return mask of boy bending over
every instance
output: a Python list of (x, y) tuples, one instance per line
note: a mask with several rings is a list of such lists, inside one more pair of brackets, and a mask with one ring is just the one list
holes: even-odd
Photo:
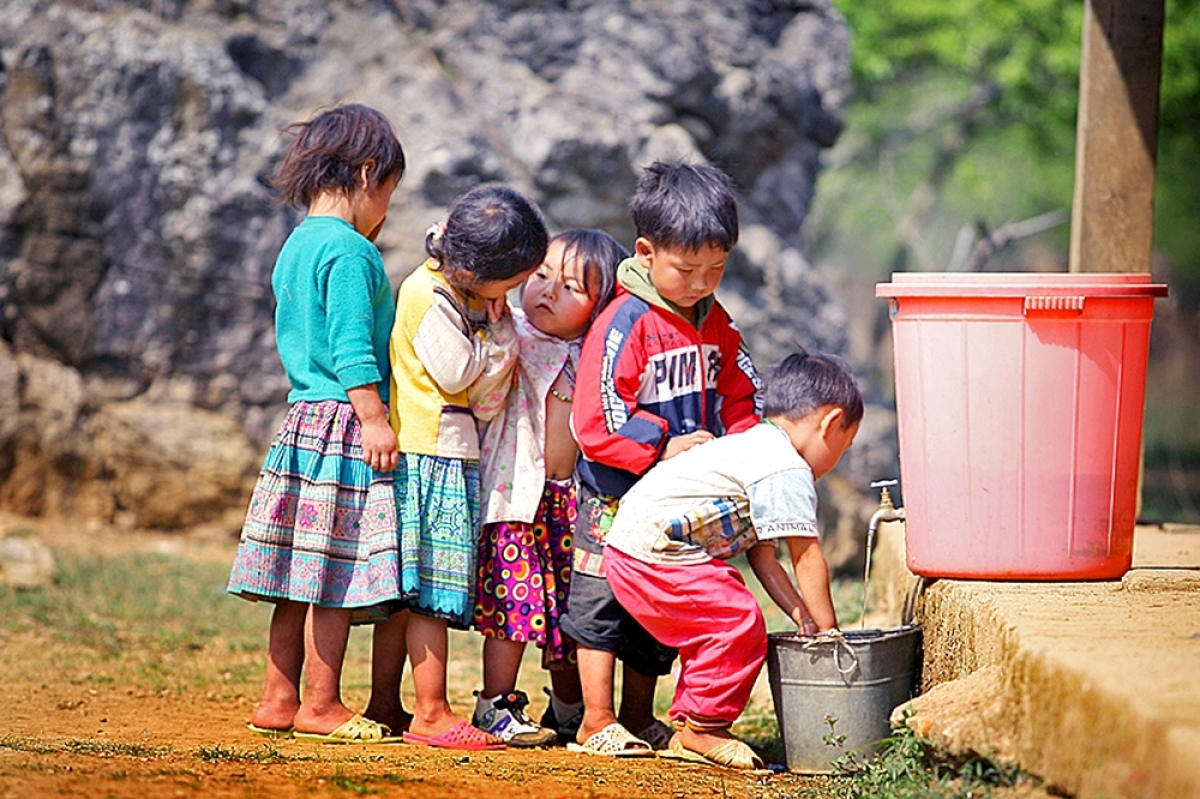
[[(830, 592), (828, 567), (819, 548), (814, 480), (832, 469), (857, 435), (864, 404), (850, 368), (839, 357), (802, 353), (790, 355), (764, 379), (764, 422), (746, 431), (711, 440), (656, 465), (624, 495), (606, 539), (605, 565), (610, 589), (627, 612), (659, 641), (680, 651), (681, 671), (669, 716), (679, 729), (668, 747), (674, 756), (748, 769), (763, 766), (760, 758), (728, 730), (746, 705), (766, 655), (767, 641), (763, 613), (729, 558), (744, 552), (755, 574), (771, 598), (806, 635), (836, 629), (837, 623)], [(796, 584), (792, 583), (776, 556), (775, 541), (786, 539)]]

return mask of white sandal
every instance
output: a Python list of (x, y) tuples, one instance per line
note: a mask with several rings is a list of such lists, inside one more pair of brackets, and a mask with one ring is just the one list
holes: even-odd
[(734, 769), (751, 771), (764, 769), (765, 765), (762, 759), (743, 741), (736, 739), (728, 739), (704, 753), (697, 752), (684, 747), (677, 733), (671, 738), (669, 746), (663, 751), (659, 753), (659, 757), (695, 763), (722, 766)]
[(619, 723), (613, 723), (587, 738), (583, 744), (568, 743), (566, 748), (570, 751), (592, 755), (616, 757), (652, 757), (656, 754), (647, 742), (633, 735)]

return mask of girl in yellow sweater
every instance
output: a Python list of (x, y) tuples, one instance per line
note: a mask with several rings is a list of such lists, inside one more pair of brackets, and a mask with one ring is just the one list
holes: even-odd
[[(470, 407), (470, 393), (493, 390), (495, 381), (511, 381), (516, 354), (514, 330), (504, 297), (543, 262), (549, 237), (541, 213), (531, 201), (510, 188), (488, 184), (466, 193), (452, 208), (445, 224), (432, 227), (425, 242), (430, 258), (401, 283), (390, 347), (392, 400), (389, 417), (402, 457), (396, 471), (402, 594), (395, 613), (375, 630), (372, 691), (366, 717), (405, 731), (406, 742), (469, 750), (503, 748), (503, 743), (455, 716), (446, 698), (447, 628), (468, 629), (472, 618), (479, 529), (479, 436)], [(405, 656), (411, 660), (416, 700), (411, 722), (399, 704), (400, 679)]]

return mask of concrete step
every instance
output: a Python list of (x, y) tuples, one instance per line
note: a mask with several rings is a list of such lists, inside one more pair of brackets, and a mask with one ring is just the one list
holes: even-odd
[(975, 753), (1017, 766), (1044, 779), (1050, 787), (1078, 797), (1192, 799), (1200, 796), (1200, 527), (1175, 526), (1164, 528), (1139, 527), (1135, 533), (1133, 569), (1120, 581), (1055, 583), (936, 580), (927, 585), (915, 611), (924, 631), (922, 694), (894, 714), (894, 721), (908, 708), (907, 724), (952, 756)]

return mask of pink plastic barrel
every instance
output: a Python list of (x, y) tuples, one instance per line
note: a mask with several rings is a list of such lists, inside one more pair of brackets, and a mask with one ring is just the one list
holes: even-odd
[(1038, 580), (1119, 579), (1129, 569), (1136, 512), (1147, 358), (1154, 298), (1167, 295), (1166, 285), (1151, 283), (1149, 274), (1073, 273), (898, 273), (875, 288), (877, 296), (888, 298), (894, 339), (896, 398), (908, 568), (925, 577)]

